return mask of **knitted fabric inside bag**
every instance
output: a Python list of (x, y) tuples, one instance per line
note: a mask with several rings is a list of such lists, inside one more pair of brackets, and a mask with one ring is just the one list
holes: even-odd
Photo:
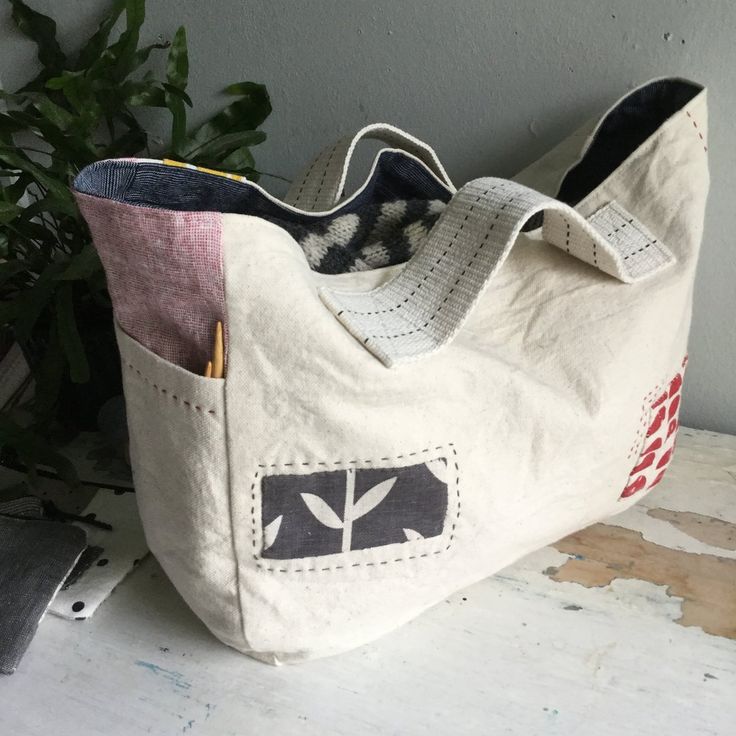
[(314, 214), (297, 211), (269, 197), (260, 188), (241, 179), (199, 169), (180, 166), (167, 166), (164, 162), (125, 160), (102, 161), (87, 168), (75, 181), (76, 191), (138, 206), (184, 212), (222, 212), (256, 216), (274, 223), (288, 232), (303, 248), (311, 268), (320, 273), (333, 274), (363, 270), (404, 262), (433, 225), (450, 196), (450, 192), (418, 161), (398, 151), (385, 151), (378, 157), (372, 176), (360, 191), (331, 212)]
[(381, 204), (366, 203), (356, 211), (311, 224), (295, 223), (275, 217), (266, 218), (288, 231), (302, 248), (311, 268), (320, 273), (332, 274), (373, 269), (405, 262), (415, 251), (436, 221), (446, 204), (440, 199), (399, 199)]

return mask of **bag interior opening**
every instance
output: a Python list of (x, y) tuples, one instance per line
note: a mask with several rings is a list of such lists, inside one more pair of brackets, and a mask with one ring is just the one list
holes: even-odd
[(567, 172), (559, 188), (557, 199), (573, 207), (595, 189), (671, 117), (678, 112), (702, 90), (702, 86), (686, 80), (670, 78), (651, 82), (628, 95), (605, 116), (581, 160)]
[(418, 160), (400, 151), (384, 150), (377, 157), (371, 176), (359, 192), (330, 213), (308, 213), (296, 211), (268, 197), (259, 187), (206, 172), (152, 161), (112, 160), (95, 163), (84, 169), (75, 180), (74, 187), (78, 192), (139, 206), (180, 211), (212, 211), (255, 216), (270, 221), (287, 231), (303, 249), (311, 268), (320, 273), (334, 274), (378, 268), (407, 261), (426, 236), (451, 196), (450, 191)]
[[(370, 178), (359, 192), (329, 213), (307, 213), (296, 211), (268, 197), (259, 187), (206, 172), (152, 161), (120, 160), (98, 162), (87, 167), (77, 176), (73, 186), (78, 192), (139, 206), (181, 211), (213, 211), (256, 216), (272, 222), (287, 231), (303, 249), (310, 267), (317, 272), (331, 274), (374, 269), (406, 262), (423, 241), (451, 197), (449, 190), (418, 160), (400, 151), (384, 150), (378, 156)], [(605, 116), (581, 159), (565, 175), (558, 192), (557, 198), (573, 207), (597, 187), (668, 119), (682, 108), (703, 89), (700, 85), (680, 79), (664, 79), (653, 82), (629, 94)], [(541, 219), (534, 217), (524, 229), (528, 230), (539, 226)]]

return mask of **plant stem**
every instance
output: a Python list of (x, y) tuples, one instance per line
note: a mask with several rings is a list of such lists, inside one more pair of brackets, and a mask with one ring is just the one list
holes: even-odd
[(292, 180), (280, 175), (268, 172), (262, 171), (257, 172), (262, 176), (268, 177), (280, 180), (287, 183), (292, 183)]
[(66, 159), (62, 157), (57, 155), (51, 151), (46, 151), (32, 147), (23, 145), (18, 147), (20, 150), (32, 152), (47, 156), (58, 161), (66, 163)]
[(223, 132), (218, 134), (210, 139), (201, 144), (197, 146), (188, 153), (187, 158), (191, 159), (202, 149), (211, 143), (219, 139), (228, 134), (227, 132)]

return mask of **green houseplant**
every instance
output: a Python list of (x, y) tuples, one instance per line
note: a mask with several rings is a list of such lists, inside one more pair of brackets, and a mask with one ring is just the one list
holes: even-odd
[[(141, 29), (145, 16), (145, 0), (116, 0), (95, 33), (73, 54), (64, 53), (57, 40), (54, 20), (30, 8), (21, 0), (9, 0), (16, 27), (37, 45), (41, 73), (13, 94), (0, 89), (0, 183), (0, 350), (17, 341), (29, 362), (35, 383), (34, 399), (20, 422), (14, 409), (0, 410), (0, 447), (5, 458), (33, 470), (39, 464), (50, 465), (69, 483), (77, 482), (74, 467), (54, 446), (53, 438), (93, 427), (100, 404), (121, 391), (118, 358), (112, 328), (110, 303), (100, 262), (68, 186), (80, 168), (98, 159), (138, 155), (163, 157), (242, 174), (253, 180), (258, 178), (251, 149), (267, 137), (258, 128), (272, 111), (266, 87), (252, 82), (233, 83), (223, 91), (234, 99), (210, 119), (190, 129), (186, 110), (193, 105), (186, 91), (189, 67), (185, 28), (180, 26), (171, 40), (141, 45)], [(156, 141), (139, 121), (138, 110), (154, 107), (170, 117), (170, 141)], [(155, 74), (155, 57), (165, 50), (165, 74)], [(118, 25), (123, 27), (114, 42), (109, 39)]]

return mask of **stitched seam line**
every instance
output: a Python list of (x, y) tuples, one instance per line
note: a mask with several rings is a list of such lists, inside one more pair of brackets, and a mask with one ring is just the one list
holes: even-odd
[(646, 431), (648, 427), (648, 420), (651, 415), (652, 408), (651, 403), (664, 388), (664, 384), (658, 384), (658, 386), (647, 394), (643, 399), (639, 426), (634, 440), (627, 456), (627, 460), (640, 455), (646, 440)]
[[(565, 251), (569, 254), (571, 254), (570, 244), (571, 234), (571, 225), (569, 220), (564, 214), (560, 213), (565, 226)], [(592, 265), (598, 268), (598, 245), (595, 239), (591, 238), (592, 256)], [(585, 259), (581, 257), (581, 259), (585, 261)], [(608, 237), (610, 238), (610, 233)]]
[[(469, 207), (459, 227), (452, 236), (448, 245), (439, 258), (437, 258), (434, 264), (413, 289), (408, 296), (404, 298), (401, 302), (393, 307), (379, 310), (365, 312), (349, 309), (343, 309), (338, 313), (338, 317), (345, 312), (359, 316), (369, 316), (393, 312), (404, 306), (416, 293), (424, 284), (430, 275), (441, 262), (454, 246), (458, 237), (479, 201), (490, 192), (505, 186), (502, 184), (498, 184), (486, 189), (481, 195), (480, 193)], [(515, 195), (504, 204), (501, 209), (503, 209), (515, 199), (519, 195)]]
[(612, 231), (607, 234), (606, 239), (608, 240), (615, 234), (622, 230), (628, 225), (629, 225), (631, 221), (627, 222), (625, 222), (622, 224), (618, 226)]
[(257, 545), (257, 529), (256, 506), (256, 487), (260, 475), (260, 471), (256, 471), (255, 475), (250, 488), (251, 504), (252, 537), (252, 554), (254, 559), (258, 561), (261, 559), (258, 554)]
[[(370, 339), (394, 339), (408, 336), (424, 330), (440, 313), (448, 300), (460, 283), (478, 255), (486, 244), (502, 211), (515, 200), (519, 197), (515, 194), (501, 206), (483, 239), (478, 247), (454, 283), (428, 320), (414, 329), (406, 332), (389, 335), (370, 335), (363, 341), (366, 345)], [(426, 279), (429, 274), (424, 277)]]
[(706, 142), (705, 144), (705, 139), (697, 123), (689, 111), (686, 110), (686, 115), (691, 121), (700, 139), (703, 144), (703, 149), (707, 154), (708, 148)]
[[(644, 398), (642, 407), (643, 411), (640, 421), (640, 427), (627, 457), (628, 460), (635, 456), (635, 466), (639, 463), (647, 440), (646, 432), (650, 422), (649, 421), (655, 408), (651, 404), (659, 395), (663, 391), (667, 391), (669, 384), (668, 380), (661, 383)], [(689, 356), (686, 354), (678, 371), (684, 375), (684, 370)], [(627, 485), (632, 479), (634, 473), (632, 468), (626, 481)], [(622, 502), (627, 501), (632, 497), (619, 496), (618, 501)], [(675, 432), (679, 431), (680, 426), (678, 417), (678, 424)], [(650, 485), (646, 490), (647, 492), (652, 489)], [(662, 405), (666, 407), (666, 400)], [(634, 452), (635, 448), (639, 451)]]
[[(625, 255), (622, 256), (622, 260), (625, 261), (645, 251), (650, 247), (655, 245), (658, 243), (658, 239), (651, 240), (647, 234), (635, 223), (633, 218), (631, 218), (616, 227), (606, 236), (606, 240), (610, 240), (612, 236), (621, 231), (628, 226), (635, 230), (646, 242), (642, 247), (631, 251)], [(621, 213), (618, 208), (613, 207), (614, 212), (620, 215)]]
[(624, 261), (641, 253), (650, 247), (658, 243), (657, 239), (650, 240), (649, 236), (635, 223), (633, 218), (631, 218), (613, 231), (608, 237), (609, 237), (620, 230), (629, 225), (646, 241), (647, 241), (645, 245), (635, 250), (629, 252), (627, 255), (623, 256)]
[(622, 258), (623, 260), (627, 260), (632, 257), (637, 255), (649, 248), (650, 246), (655, 245), (657, 241), (654, 241), (647, 243), (643, 246), (637, 250), (631, 252)]
[(227, 466), (227, 476), (228, 482), (227, 497), (230, 526), (230, 536), (235, 572), (235, 581), (240, 621), (240, 629), (244, 645), (249, 646), (245, 630), (245, 621), (244, 606), (240, 582), (241, 576), (240, 570), (241, 560), (238, 552), (235, 531), (233, 500), (233, 467), (231, 463), (227, 403), (227, 392), (223, 391), (223, 412), (225, 416), (223, 424), (223, 437), (225, 445), (225, 454)]
[(318, 161), (318, 157), (317, 159), (313, 160), (310, 165), (306, 172), (298, 190), (296, 196), (294, 200), (294, 205), (300, 202), (303, 191), (310, 176)]
[[(257, 564), (258, 569), (270, 572), (297, 573), (310, 572), (321, 572), (360, 567), (378, 567), (410, 560), (433, 557), (443, 553), (450, 549), (455, 538), (456, 527), (459, 521), (461, 509), (460, 484), (460, 470), (456, 450), (452, 442), (445, 446), (440, 446), (394, 456), (380, 458), (380, 461), (391, 461), (442, 450), (449, 448), (452, 454), (452, 460), (455, 470), (455, 486), (456, 508), (446, 546), (439, 550), (379, 561), (356, 562), (351, 564), (307, 567), (301, 568), (269, 567), (261, 563), (264, 558), (258, 556), (257, 545), (257, 520), (255, 511), (256, 503), (256, 487), (262, 471), (257, 471), (251, 485), (251, 501), (252, 539), (253, 557)], [(362, 463), (371, 464), (379, 461), (369, 460), (339, 460), (328, 462), (296, 462), (266, 465), (258, 465), (259, 468), (289, 467), (294, 465), (307, 466), (341, 465)], [(448, 485), (448, 501), (450, 491)]]
[(218, 416), (215, 410), (197, 404), (179, 396), (169, 389), (161, 387), (150, 379), (130, 362), (126, 362), (127, 367), (137, 373), (140, 378), (152, 388), (176, 402), (186, 406), (191, 409), (206, 413), (209, 415)]
[[(282, 463), (262, 464), (256, 466), (261, 469), (270, 468), (277, 468), (299, 466), (322, 466), (356, 464), (364, 463), (367, 464), (405, 459), (432, 452), (444, 450), (446, 446), (442, 446), (430, 447), (420, 450), (401, 454), (393, 456), (388, 456), (382, 457), (377, 460), (369, 459), (336, 460), (334, 461), (312, 461), (302, 462), (294, 461)], [(448, 447), (453, 447), (453, 443), (448, 443)]]
[[(318, 156), (315, 160), (313, 160), (305, 174), (294, 201), (294, 205), (300, 202), (303, 192), (315, 167), (320, 161), (322, 157)], [(336, 152), (339, 142), (331, 149), (324, 166), (324, 170), (318, 191), (312, 197), (312, 204), (316, 203), (317, 198), (321, 192), (329, 166)]]
[(331, 151), (326, 161), (321, 180), (318, 186), (318, 190), (314, 196), (314, 202), (317, 202), (321, 193), (325, 183), (326, 177), (329, 171), (330, 165), (338, 148), (337, 144)]

